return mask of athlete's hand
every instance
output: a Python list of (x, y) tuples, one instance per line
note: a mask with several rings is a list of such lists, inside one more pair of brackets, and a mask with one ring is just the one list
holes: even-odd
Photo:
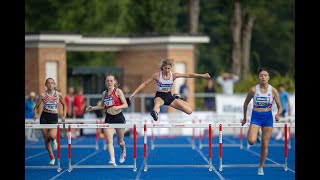
[(37, 115), (35, 113), (33, 118), (35, 122), (36, 118), (37, 120)]
[(66, 116), (63, 116), (62, 118), (62, 122), (65, 122)]
[(130, 103), (134, 97), (134, 95), (130, 95), (129, 97)]
[(241, 122), (242, 127), (246, 122), (246, 119), (244, 118)]
[(211, 76), (207, 73), (205, 73), (203, 77), (206, 78), (210, 78)]
[(281, 114), (276, 114), (275, 116), (275, 120), (278, 121), (280, 120), (281, 116)]
[(93, 110), (92, 106), (89, 105), (86, 109), (86, 112), (91, 111)]

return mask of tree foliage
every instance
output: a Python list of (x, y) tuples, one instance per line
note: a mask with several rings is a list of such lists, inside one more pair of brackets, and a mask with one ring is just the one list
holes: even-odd
[[(85, 35), (116, 36), (126, 36), (156, 34), (188, 33), (189, 2), (184, 0), (137, 0), (133, 1), (127, 0), (67, 0), (49, 0), (45, 1), (41, 0), (30, 0), (25, 2), (25, 32), (44, 32), (67, 33), (77, 33)], [(264, 67), (272, 71), (280, 77), (291, 78), (294, 83), (295, 71), (294, 34), (295, 22), (294, 18), (295, 8), (295, 0), (289, 0), (282, 1), (274, 0), (237, 0), (241, 3), (242, 11), (249, 13), (255, 18), (252, 33), (250, 57), (250, 73), (254, 76), (256, 72), (259, 68)], [(210, 37), (210, 43), (197, 45), (196, 57), (197, 59), (197, 72), (207, 72), (215, 77), (219, 74), (230, 69), (231, 65), (230, 50), (230, 20), (232, 5), (236, 0), (227, 1), (215, 0), (200, 0), (199, 27), (198, 31), (199, 33)], [(68, 53), (68, 66), (78, 66), (82, 64), (93, 66), (109, 66), (114, 64), (110, 59), (114, 58), (113, 53), (80, 53), (71, 53)], [(240, 88), (237, 90), (241, 91), (246, 88)]]

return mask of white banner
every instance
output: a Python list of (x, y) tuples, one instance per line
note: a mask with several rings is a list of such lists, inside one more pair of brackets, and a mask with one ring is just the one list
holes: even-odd
[[(246, 94), (242, 95), (227, 95), (217, 94), (216, 97), (216, 109), (217, 114), (226, 115), (236, 115), (237, 118), (243, 118), (243, 107), (244, 101), (246, 97)], [(289, 95), (289, 99), (291, 111), (291, 116), (295, 116), (295, 95), (293, 94), (294, 95)], [(247, 114), (248, 117), (251, 116), (252, 108), (252, 101), (253, 103), (252, 99), (248, 105)], [(275, 102), (274, 101), (272, 112), (275, 114), (277, 111), (277, 107)]]

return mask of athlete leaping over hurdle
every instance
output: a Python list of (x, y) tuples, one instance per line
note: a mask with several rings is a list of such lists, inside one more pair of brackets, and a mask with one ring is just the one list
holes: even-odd
[(170, 106), (174, 108), (182, 111), (188, 114), (192, 114), (192, 109), (188, 102), (184, 101), (180, 99), (179, 95), (172, 95), (171, 90), (173, 83), (176, 78), (194, 78), (199, 77), (206, 78), (210, 78), (210, 75), (207, 73), (203, 74), (191, 73), (172, 73), (171, 70), (174, 64), (174, 59), (162, 59), (160, 63), (160, 72), (153, 73), (151, 77), (141, 84), (140, 83), (139, 87), (129, 96), (130, 102), (134, 96), (147, 85), (154, 80), (156, 83), (156, 94), (154, 100), (154, 106), (150, 113), (154, 120), (157, 121), (158, 119), (158, 114), (160, 111), (160, 106), (165, 105)]

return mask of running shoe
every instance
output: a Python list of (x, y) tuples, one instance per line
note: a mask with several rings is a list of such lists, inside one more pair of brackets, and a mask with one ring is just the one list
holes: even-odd
[(110, 159), (108, 163), (108, 164), (113, 166), (117, 166), (117, 165), (114, 160)]
[(126, 157), (126, 149), (123, 149), (121, 152), (119, 162), (122, 163), (125, 161)]
[(258, 168), (258, 173), (257, 174), (261, 176), (265, 175), (264, 174), (263, 168), (258, 167), (260, 168)]
[(279, 132), (278, 133), (275, 138), (277, 140), (279, 140), (283, 138), (283, 135), (281, 131)]
[(55, 163), (55, 159), (51, 159), (49, 162), (49, 165), (54, 165)]
[(151, 111), (150, 113), (154, 120), (157, 121), (158, 119), (158, 113), (156, 111), (152, 110)]
[(121, 151), (119, 162), (122, 163), (125, 161), (126, 157), (126, 150), (125, 141), (123, 141), (123, 143), (124, 147)]
[(55, 138), (52, 142), (52, 148), (53, 150), (57, 150), (57, 142)]

